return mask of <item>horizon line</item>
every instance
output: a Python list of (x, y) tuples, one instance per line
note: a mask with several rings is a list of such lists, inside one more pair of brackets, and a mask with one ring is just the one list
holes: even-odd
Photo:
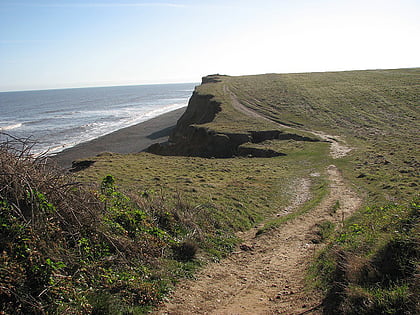
[[(217, 73), (207, 74), (200, 77), (200, 81), (182, 81), (162, 82), (140, 83), (130, 83), (112, 84), (99, 85), (95, 83), (78, 86), (51, 87), (44, 88), (40, 88), (14, 89), (15, 88), (9, 89), (7, 88), (4, 90), (0, 88), (0, 93), (15, 92), (43, 91), (52, 90), (78, 89), (89, 88), (121, 87), (128, 86), (153, 85), (178, 84), (188, 84), (192, 83), (196, 84), (200, 84), (202, 78), (210, 75), (221, 74)], [(400, 70), (419, 69), (420, 66), (411, 66), (407, 67), (383, 68), (345, 69), (347, 70), (335, 69), (307, 71), (285, 72), (268, 72), (264, 73), (242, 74), (237, 75), (233, 74), (222, 74), (225, 75), (234, 77), (237, 76), (263, 75), (265, 74), (294, 74), (317, 73), (339, 72), (360, 71), (373, 71)]]
[(40, 88), (17, 89), (4, 90), (0, 90), (0, 93), (27, 92), (45, 91), (62, 90), (79, 89), (96, 88), (119, 87), (141, 86), (148, 85), (159, 85), (182, 84), (196, 84), (200, 82), (164, 82), (162, 83), (139, 83), (129, 84), (125, 84), (97, 85), (75, 86), (62, 87)]

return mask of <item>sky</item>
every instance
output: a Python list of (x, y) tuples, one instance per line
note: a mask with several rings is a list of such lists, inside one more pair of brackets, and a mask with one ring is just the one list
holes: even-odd
[(420, 0), (191, 0), (13, 0), (0, 0), (0, 91), (45, 89), (75, 87), (187, 82), (199, 82), (202, 76), (216, 73), (233, 75), (330, 71), (420, 67)]

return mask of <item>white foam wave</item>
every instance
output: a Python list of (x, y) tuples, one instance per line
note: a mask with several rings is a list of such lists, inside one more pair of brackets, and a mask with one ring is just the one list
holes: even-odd
[(96, 122), (87, 124), (83, 126), (89, 132), (84, 132), (79, 135), (79, 137), (72, 137), (71, 141), (64, 140), (62, 144), (58, 144), (54, 146), (50, 146), (43, 149), (50, 154), (55, 154), (63, 150), (74, 146), (80, 143), (90, 141), (94, 139), (116, 131), (123, 128), (129, 127), (134, 125), (151, 119), (161, 115), (187, 106), (187, 103), (176, 103), (160, 107), (160, 108), (141, 113), (137, 113), (137, 115), (128, 119), (122, 120), (115, 124), (111, 124), (108, 122), (100, 123)]
[(127, 127), (156, 117), (169, 112), (188, 106), (184, 103), (176, 103), (174, 104), (167, 105), (153, 110), (148, 111), (130, 119), (126, 121), (125, 126), (122, 127)]
[(0, 131), (5, 131), (14, 129), (18, 128), (22, 126), (22, 123), (18, 123), (10, 125), (9, 125), (2, 127), (0, 125)]

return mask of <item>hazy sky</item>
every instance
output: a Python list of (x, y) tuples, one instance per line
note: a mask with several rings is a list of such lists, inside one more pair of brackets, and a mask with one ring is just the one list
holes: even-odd
[(420, 67), (420, 0), (360, 0), (158, 0), (0, 0), (0, 91), (13, 90), (176, 82), (197, 82), (205, 75), (215, 73), (235, 75), (274, 72), (278, 73), (362, 69)]

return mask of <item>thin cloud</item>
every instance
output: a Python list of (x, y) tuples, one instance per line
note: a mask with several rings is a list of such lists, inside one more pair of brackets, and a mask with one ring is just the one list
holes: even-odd
[(121, 3), (117, 2), (111, 3), (102, 3), (88, 2), (86, 3), (43, 3), (45, 4), (40, 3), (36, 4), (30, 3), (10, 3), (10, 5), (29, 6), (35, 7), (70, 8), (93, 8), (122, 7), (165, 7), (182, 8), (188, 6), (184, 4), (168, 3), (163, 2), (153, 3)]
[(16, 44), (17, 45), (21, 44), (38, 43), (53, 42), (50, 40), (35, 40), (17, 39), (10, 40), (6, 39), (0, 39), (0, 45), (12, 45)]
[[(7, 6), (32, 7), (45, 8), (117, 8), (121, 8), (128, 7), (126, 8), (145, 7), (155, 7), (178, 8), (190, 8), (213, 9), (232, 9), (239, 8), (235, 6), (223, 4), (214, 4), (208, 3), (204, 4), (200, 3), (195, 3), (187, 4), (181, 3), (159, 2), (154, 3), (152, 2), (148, 2), (144, 3), (140, 2), (127, 3), (114, 2), (108, 3), (104, 2), (68, 3), (39, 3), (17, 2), (3, 3), (1, 8), (0, 6), (0, 10), (5, 8)], [(243, 8), (249, 7), (246, 3), (240, 6)], [(259, 6), (254, 9), (262, 8)]]

